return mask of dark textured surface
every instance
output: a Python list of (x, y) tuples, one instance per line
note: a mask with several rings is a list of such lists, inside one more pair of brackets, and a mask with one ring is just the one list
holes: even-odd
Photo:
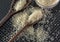
[(12, 0), (0, 0), (0, 20), (6, 15), (10, 7), (10, 5)]
[[(46, 20), (49, 20), (49, 23), (47, 24), (47, 22), (43, 26), (44, 26), (44, 30), (48, 31), (49, 32), (50, 37), (53, 37), (54, 38), (54, 40), (52, 40), (49, 38), (47, 40), (49, 42), (50, 41), (50, 42), (60, 42), (60, 12), (59, 11), (60, 11), (60, 5), (59, 5), (60, 3), (58, 5), (51, 10), (52, 16), (50, 19), (48, 14)], [(12, 26), (11, 19), (10, 19), (4, 24), (4, 26), (0, 28), (0, 42), (7, 42), (10, 39), (10, 36), (9, 35), (13, 34), (13, 33), (15, 30), (13, 29), (13, 26)], [(6, 8), (9, 6), (6, 6), (6, 8), (5, 9), (4, 8), (2, 8), (3, 11), (0, 10), (1, 11), (0, 14), (2, 14), (0, 15), (0, 20), (4, 16), (6, 12), (7, 13), (7, 9)], [(15, 42), (29, 42), (26, 40), (25, 37), (22, 37)], [(48, 25), (50, 27), (50, 31), (47, 29), (48, 27), (45, 26)], [(6, 0), (7, 3), (10, 3), (10, 1)], [(4, 2), (3, 2), (3, 6), (4, 6), (4, 3), (5, 1), (3, 0)], [(21, 38), (24, 38), (24, 41)], [(30, 42), (34, 42), (32, 40)], [(42, 25), (41, 23), (40, 25)], [(5, 13), (2, 12), (5, 12)], [(2, 1), (2, 0), (0, 2)], [(6, 11), (5, 10), (6, 9)], [(38, 26), (36, 25), (36, 26)], [(10, 5), (10, 4), (9, 5)], [(1, 8), (1, 7), (0, 7)], [(2, 15), (3, 15), (3, 16)], [(1, 16), (2, 16), (2, 17)]]

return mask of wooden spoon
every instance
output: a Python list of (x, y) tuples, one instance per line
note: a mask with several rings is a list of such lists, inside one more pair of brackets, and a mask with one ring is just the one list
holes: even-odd
[(9, 11), (5, 17), (0, 21), (0, 27), (2, 27), (5, 22), (11, 17), (17, 13), (18, 13), (22, 11), (26, 8), (28, 7), (28, 6), (31, 2), (31, 0), (27, 0), (27, 2), (25, 6), (20, 10), (16, 11), (13, 10), (13, 6), (14, 6), (16, 0), (12, 0), (11, 6)]
[(36, 23), (43, 18), (43, 12), (40, 11), (42, 10), (37, 10), (35, 11), (31, 14), (26, 22), (25, 26), (21, 29), (23, 30), (18, 30), (20, 31), (16, 33), (8, 42), (13, 42), (20, 34), (30, 26)]

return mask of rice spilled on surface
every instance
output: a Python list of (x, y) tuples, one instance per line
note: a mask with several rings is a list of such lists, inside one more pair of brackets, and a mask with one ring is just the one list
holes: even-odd
[[(43, 27), (39, 26), (38, 27), (36, 30), (32, 27), (34, 26), (29, 26), (28, 29), (23, 32), (21, 37), (18, 36), (17, 40), (19, 40), (19, 38), (23, 40), (21, 41), (25, 41), (26, 38), (27, 40), (29, 42), (31, 42), (32, 39), (32, 42), (36, 42), (34, 41), (39, 42), (44, 42), (44, 40), (48, 38), (49, 34), (48, 32), (43, 29)], [(28, 18), (31, 14), (30, 15), (28, 10), (28, 13), (26, 10), (25, 14), (23, 11), (23, 13), (19, 13), (13, 16), (12, 21), (14, 28), (16, 28), (16, 30), (21, 30), (22, 28), (25, 24), (25, 23), (28, 19)], [(31, 7), (30, 11), (31, 13), (32, 11), (31, 10), (37, 10), (37, 8), (32, 9)], [(43, 25), (45, 23), (45, 19), (43, 19), (42, 21)], [(25, 38), (20, 38), (24, 36)]]

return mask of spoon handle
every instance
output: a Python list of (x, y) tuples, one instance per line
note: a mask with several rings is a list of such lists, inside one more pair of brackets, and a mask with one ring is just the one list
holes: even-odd
[(7, 14), (0, 22), (0, 28), (11, 16), (13, 11), (12, 8), (14, 4), (15, 0), (12, 0), (12, 2), (9, 10)]
[(0, 27), (11, 17), (12, 13), (8, 14), (0, 21)]
[(23, 31), (27, 29), (27, 27), (31, 26), (29, 24), (25, 26), (24, 26), (22, 30), (16, 33), (8, 42), (13, 42)]

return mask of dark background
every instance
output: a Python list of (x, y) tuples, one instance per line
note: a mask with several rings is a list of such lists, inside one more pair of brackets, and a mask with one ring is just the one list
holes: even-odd
[(6, 15), (10, 7), (10, 5), (12, 1), (13, 0), (0, 0), (0, 20)]

